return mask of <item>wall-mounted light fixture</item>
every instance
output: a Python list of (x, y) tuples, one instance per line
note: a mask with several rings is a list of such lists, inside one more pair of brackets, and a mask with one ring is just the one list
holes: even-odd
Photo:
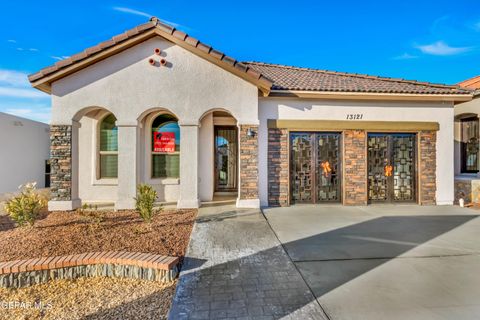
[(256, 132), (251, 128), (248, 128), (247, 131), (247, 136), (252, 138), (256, 136)]
[(161, 59), (160, 62), (161, 65), (164, 66), (168, 63), (167, 62), (166, 59)]
[(155, 60), (151, 58), (148, 60), (148, 61), (150, 65), (153, 65), (151, 66), (155, 65)]
[(161, 53), (161, 49), (157, 48), (156, 49), (155, 47), (154, 52), (156, 55), (160, 55)]

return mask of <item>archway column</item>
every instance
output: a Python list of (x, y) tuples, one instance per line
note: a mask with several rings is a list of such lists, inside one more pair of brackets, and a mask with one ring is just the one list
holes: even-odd
[(131, 122), (133, 123), (117, 121), (118, 135), (118, 178), (117, 199), (115, 203), (115, 209), (120, 210), (135, 209), (135, 202), (136, 190), (139, 176), (138, 169), (139, 125), (135, 122)]
[(196, 208), (200, 207), (200, 203), (198, 191), (199, 175), (198, 177), (199, 158), (199, 154), (198, 150), (199, 146), (199, 126), (198, 122), (179, 122), (180, 130), (180, 192), (177, 204), (177, 208)]
[(260, 208), (260, 203), (258, 189), (258, 124), (238, 124), (239, 132), (239, 184), (238, 197), (235, 205), (240, 208)]
[(51, 185), (50, 189), (51, 195), (51, 199), (48, 203), (48, 211), (68, 211), (77, 209), (82, 205), (78, 195), (78, 134), (80, 123), (73, 120), (71, 124), (51, 124), (50, 129), (50, 152), (51, 174), (50, 172)]

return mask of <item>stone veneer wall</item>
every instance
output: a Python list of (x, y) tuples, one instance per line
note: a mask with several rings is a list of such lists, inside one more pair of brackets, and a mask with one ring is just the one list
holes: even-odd
[(419, 203), (422, 205), (436, 205), (436, 131), (421, 131), (419, 134), (419, 187)]
[(51, 175), (50, 174), (51, 181), (51, 185), (50, 189), (51, 193), (51, 200), (56, 201), (66, 201), (71, 200), (71, 189), (72, 167), (72, 160), (71, 156), (72, 146), (72, 126), (68, 125), (50, 125), (50, 134), (51, 148), (50, 153)]
[[(258, 129), (258, 125), (240, 125), (240, 182), (239, 199), (258, 199)], [(248, 137), (247, 133), (250, 128), (256, 135), (253, 137)]]
[(288, 129), (282, 129), (270, 128), (268, 131), (268, 198), (269, 206), (289, 206), (289, 161), (288, 138)]
[(463, 198), (465, 202), (465, 204), (471, 203), (472, 201), (472, 180), (462, 179), (455, 179), (454, 186), (454, 190), (455, 194), (454, 203), (457, 204), (459, 203), (459, 199)]
[(454, 203), (457, 204), (459, 203), (459, 199), (464, 198), (465, 204), (476, 203), (476, 204), (480, 203), (480, 178), (471, 176), (463, 176), (455, 178), (454, 187), (455, 192), (455, 196)]
[(367, 133), (363, 130), (346, 130), (343, 137), (344, 141), (344, 194), (343, 205), (365, 205), (368, 203), (367, 184), (367, 158), (366, 154), (367, 142)]

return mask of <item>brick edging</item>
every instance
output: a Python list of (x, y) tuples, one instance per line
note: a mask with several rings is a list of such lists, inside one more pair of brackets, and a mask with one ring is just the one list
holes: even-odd
[(103, 252), (92, 252), (80, 254), (19, 260), (0, 262), (0, 287), (22, 287), (45, 282), (52, 279), (74, 279), (80, 277), (88, 277), (101, 276), (142, 279), (165, 282), (171, 281), (178, 275), (178, 268), (179, 258), (154, 254), (133, 252), (117, 251), (107, 251)]

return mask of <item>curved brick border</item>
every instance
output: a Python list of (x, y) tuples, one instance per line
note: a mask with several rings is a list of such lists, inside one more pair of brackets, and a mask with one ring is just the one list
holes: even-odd
[(110, 251), (106, 252), (96, 252), (72, 255), (0, 262), (0, 287), (14, 287), (18, 288), (43, 283), (55, 279), (73, 279), (81, 277), (94, 277), (98, 276), (128, 278), (167, 282), (174, 280), (178, 273), (178, 266), (179, 258), (145, 253), (136, 253), (120, 251)]

